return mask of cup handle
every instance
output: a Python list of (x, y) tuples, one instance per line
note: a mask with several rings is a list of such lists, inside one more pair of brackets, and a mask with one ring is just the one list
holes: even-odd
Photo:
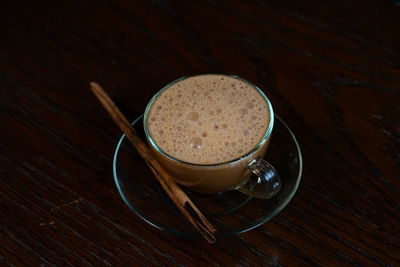
[(271, 198), (277, 194), (281, 188), (281, 182), (278, 174), (274, 167), (266, 161), (260, 157), (254, 159), (249, 163), (248, 167), (255, 175), (251, 175), (246, 182), (236, 189), (243, 193), (257, 198), (262, 198), (267, 199)]

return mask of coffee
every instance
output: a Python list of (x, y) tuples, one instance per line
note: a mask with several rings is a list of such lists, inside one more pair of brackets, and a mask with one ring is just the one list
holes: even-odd
[(147, 122), (150, 135), (157, 146), (166, 154), (178, 160), (194, 164), (217, 164), (231, 161), (237, 159), (251, 151), (260, 143), (267, 131), (270, 121), (270, 110), (264, 96), (252, 85), (236, 77), (221, 75), (208, 74), (190, 77), (172, 84), (158, 96), (152, 104), (147, 116)]

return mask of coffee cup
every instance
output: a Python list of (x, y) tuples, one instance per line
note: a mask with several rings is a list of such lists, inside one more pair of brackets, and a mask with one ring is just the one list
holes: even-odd
[(173, 177), (176, 182), (194, 192), (205, 194), (213, 194), (220, 193), (230, 190), (238, 190), (249, 195), (260, 198), (270, 198), (277, 194), (281, 187), (281, 181), (273, 166), (263, 159), (271, 138), (274, 122), (274, 113), (271, 103), (263, 91), (253, 84), (237, 76), (221, 74), (205, 74), (180, 78), (170, 83), (160, 90), (148, 103), (144, 116), (144, 129), (149, 146), (153, 154), (163, 168)]

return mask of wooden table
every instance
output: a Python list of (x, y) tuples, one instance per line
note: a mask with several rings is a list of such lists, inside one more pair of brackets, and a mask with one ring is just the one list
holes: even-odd
[[(187, 1), (44, 1), (5, 0), (0, 3), (0, 210), (1, 219), (0, 265), (34, 266), (67, 265), (157, 265), (240, 266), (357, 265), (372, 266), (400, 265), (400, 7), (389, 1), (308, 0), (302, 1), (260, 1), (256, 2), (207, 0), (194, 4)], [(100, 82), (131, 119), (143, 112), (147, 102), (162, 86), (181, 76), (205, 72), (236, 74), (257, 84), (268, 94), (276, 111), (290, 126), (300, 142), (304, 158), (304, 171), (301, 185), (293, 200), (281, 213), (261, 227), (236, 237), (221, 239), (215, 244), (180, 238), (153, 228), (131, 212), (119, 196), (112, 178), (112, 156), (120, 133), (88, 88), (89, 80)]]

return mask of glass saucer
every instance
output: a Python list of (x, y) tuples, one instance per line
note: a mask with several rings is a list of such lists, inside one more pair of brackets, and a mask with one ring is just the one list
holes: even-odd
[[(284, 121), (275, 115), (276, 118), (270, 145), (264, 158), (275, 167), (280, 176), (282, 184), (281, 191), (274, 197), (269, 200), (253, 198), (235, 190), (213, 195), (204, 195), (185, 190), (193, 202), (206, 216), (218, 231), (217, 238), (231, 236), (251, 230), (263, 224), (275, 216), (287, 205), (294, 195), (299, 185), (302, 172), (302, 158), (300, 148), (294, 135)], [(146, 222), (159, 229), (185, 238), (202, 238), (187, 221), (164, 192), (143, 160), (123, 134), (116, 147), (113, 162), (113, 173), (115, 182), (122, 199), (134, 213)], [(146, 141), (143, 129), (143, 115), (135, 120), (132, 124), (142, 139)]]

